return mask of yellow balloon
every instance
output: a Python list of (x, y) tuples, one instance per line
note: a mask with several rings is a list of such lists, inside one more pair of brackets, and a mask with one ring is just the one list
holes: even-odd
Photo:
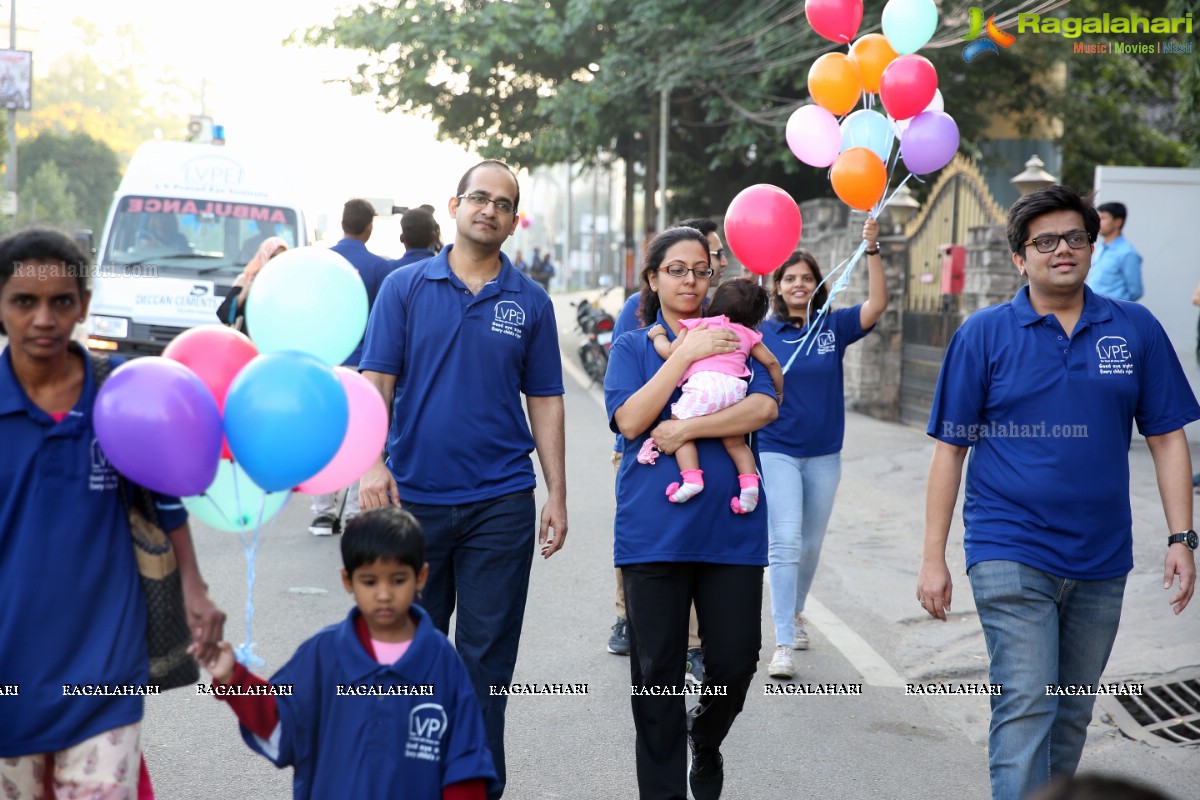
[(808, 89), (815, 103), (826, 109), (836, 116), (841, 116), (850, 112), (858, 104), (863, 88), (858, 65), (847, 55), (840, 53), (829, 53), (817, 59), (810, 69), (808, 76)]

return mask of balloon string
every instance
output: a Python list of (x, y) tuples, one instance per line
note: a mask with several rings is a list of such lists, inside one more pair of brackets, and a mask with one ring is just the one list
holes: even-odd
[[(798, 342), (798, 346), (789, 358), (783, 369), (785, 375), (788, 371), (796, 357), (803, 348), (807, 356), (816, 340), (812, 335), (820, 330), (836, 296), (848, 285), (854, 267), (861, 258), (868, 244), (863, 240), (851, 255), (840, 263), (827, 274), (813, 291), (808, 304), (808, 317), (810, 321), (805, 332)], [(812, 300), (823, 286), (831, 280), (835, 274), (839, 276), (830, 287), (829, 295), (825, 303), (818, 311), (815, 320), (812, 316)]]
[(220, 516), (223, 521), (232, 528), (236, 528), (236, 525), (232, 524), (225, 512), (212, 496), (206, 491), (201, 496), (208, 501)]
[(238, 532), (242, 542), (247, 563), (247, 589), (245, 635), (245, 641), (235, 649), (235, 655), (238, 661), (248, 668), (262, 666), (266, 662), (253, 651), (257, 643), (253, 641), (252, 630), (254, 611), (253, 596), (255, 580), (255, 566), (259, 542), (259, 536), (266, 503), (266, 493), (264, 493), (260, 505), (259, 512), (251, 538), (248, 543), (244, 532)]

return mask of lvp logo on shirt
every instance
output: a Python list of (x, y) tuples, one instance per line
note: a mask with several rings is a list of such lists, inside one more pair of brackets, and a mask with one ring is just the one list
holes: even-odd
[(836, 352), (836, 338), (835, 333), (831, 330), (823, 330), (817, 336), (817, 355)]
[(440, 744), (447, 728), (447, 717), (443, 707), (435, 703), (427, 703), (416, 706), (410, 713), (408, 729), (408, 739), (405, 746), (405, 757), (440, 762)]
[(1133, 375), (1133, 364), (1132, 355), (1127, 340), (1120, 336), (1102, 336), (1096, 343), (1096, 349), (1098, 360), (1098, 371), (1100, 375)]
[(527, 313), (513, 300), (503, 300), (496, 303), (494, 309), (494, 317), (491, 327), (491, 331), (516, 337), (518, 339), (522, 338)]
[(117, 473), (103, 452), (97, 440), (93, 439), (91, 444), (90, 455), (89, 491), (108, 491), (117, 489), (118, 479)]

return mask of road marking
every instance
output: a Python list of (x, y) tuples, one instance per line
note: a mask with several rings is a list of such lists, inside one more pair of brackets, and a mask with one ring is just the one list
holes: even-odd
[(902, 687), (907, 683), (894, 668), (860, 636), (814, 597), (810, 595), (806, 602), (805, 615), (851, 663), (854, 668), (861, 674), (865, 682), (871, 685), (887, 687)]

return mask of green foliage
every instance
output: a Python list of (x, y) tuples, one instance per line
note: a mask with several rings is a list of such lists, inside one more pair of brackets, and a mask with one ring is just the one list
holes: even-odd
[(71, 232), (78, 224), (79, 218), (75, 195), (69, 190), (67, 177), (51, 161), (41, 164), (31, 178), (23, 183), (23, 189), (18, 196), (19, 205), (16, 220), (16, 228), (34, 224), (49, 225)]
[[(655, 147), (660, 91), (670, 91), (668, 184), (673, 192), (669, 218), (721, 213), (735, 193), (757, 181), (778, 184), (801, 200), (831, 194), (826, 170), (807, 167), (790, 155), (783, 138), (787, 118), (808, 97), (807, 74), (813, 61), (826, 52), (845, 51), (810, 30), (800, 2), (782, 0), (405, 0), (393, 6), (365, 4), (303, 34), (298, 41), (312, 46), (329, 45), (361, 51), (365, 59), (349, 82), (354, 92), (375, 94), (382, 109), (415, 111), (432, 116), (442, 137), (527, 168), (567, 161), (584, 167), (622, 156), (644, 163)], [(982, 64), (964, 65), (960, 37), (966, 29), (965, 7), (940, 2), (943, 18), (936, 40), (920, 52), (936, 66), (947, 110), (957, 121), (964, 151), (972, 154), (987, 137), (1056, 138), (1061, 130), (1065, 182), (1089, 187), (1095, 164), (1181, 165), (1196, 160), (1200, 139), (1200, 58), (1072, 56), (1069, 41), (1056, 36), (1023, 36), (1013, 50)], [(1164, 13), (1151, 4), (1079, 0), (1054, 13), (1082, 16), (1138, 10), (1145, 17)], [(867, 8), (860, 34), (878, 30), (883, 2)], [(1172, 16), (1195, 10), (1200, 0), (1167, 0)], [(988, 13), (1018, 10), (992, 0), (979, 0)], [(1018, 7), (1027, 10), (1038, 4), (1025, 0)]]
[(73, 195), (79, 223), (97, 232), (101, 231), (113, 194), (121, 181), (117, 154), (107, 145), (81, 131), (68, 136), (42, 132), (36, 139), (18, 144), (18, 163), (21, 174), (27, 176), (21, 182), (21, 196), (37, 191), (37, 181), (44, 179), (39, 169), (46, 164), (55, 165), (57, 174), (65, 181), (66, 189)]

